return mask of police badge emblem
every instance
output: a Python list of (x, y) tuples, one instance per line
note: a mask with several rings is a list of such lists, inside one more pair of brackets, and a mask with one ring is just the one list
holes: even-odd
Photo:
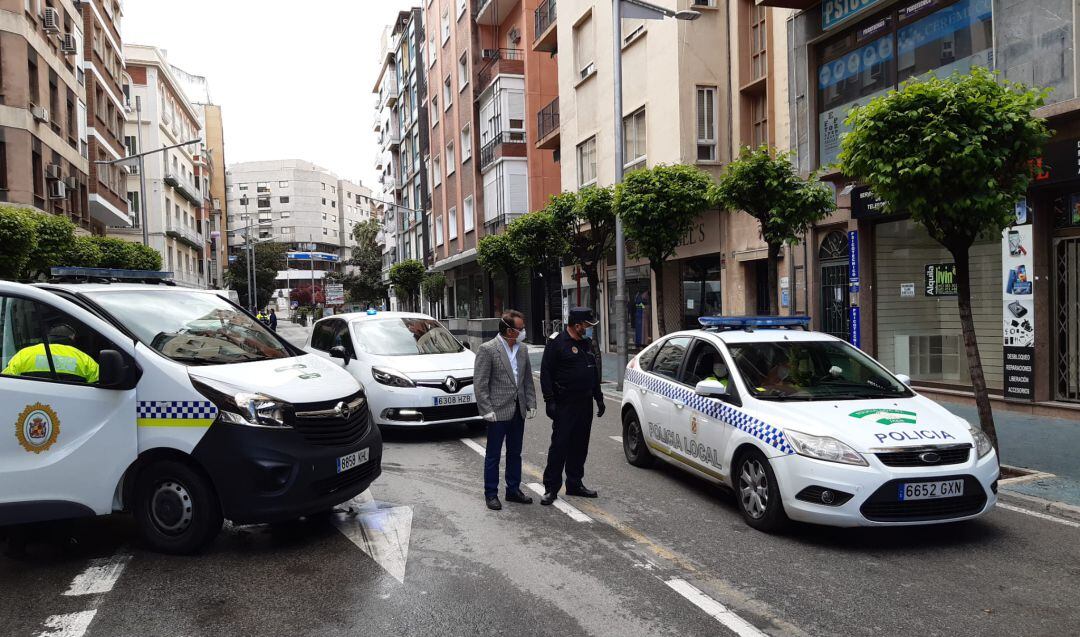
[(572, 352), (575, 354), (579, 353), (579, 351), (577, 347), (576, 346), (572, 346)]
[(18, 417), (15, 425), (16, 437), (20, 444), (26, 451), (38, 454), (49, 449), (57, 440), (60, 429), (59, 419), (56, 413), (50, 406), (38, 403), (26, 407)]
[(691, 430), (693, 434), (697, 434), (698, 430), (698, 423), (696, 417), (692, 417), (691, 422)]

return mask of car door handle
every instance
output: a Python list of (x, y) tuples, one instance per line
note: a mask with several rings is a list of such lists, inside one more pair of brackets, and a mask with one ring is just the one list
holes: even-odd
[(642, 395), (646, 395), (648, 392), (648, 390), (644, 388), (639, 388), (639, 390)]
[(680, 401), (675, 401), (674, 403), (676, 408), (678, 409), (682, 409), (687, 406), (686, 405), (686, 404)]

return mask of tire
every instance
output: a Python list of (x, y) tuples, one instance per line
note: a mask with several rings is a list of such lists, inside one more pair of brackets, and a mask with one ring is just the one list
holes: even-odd
[(181, 461), (165, 459), (152, 462), (139, 472), (135, 488), (134, 514), (139, 531), (143, 539), (152, 550), (172, 554), (193, 554), (209, 544), (219, 532), (224, 521), (220, 503), (212, 484), (202, 472)]
[(631, 408), (623, 418), (623, 445), (624, 453), (629, 464), (642, 468), (648, 468), (654, 465), (655, 459), (648, 448), (637, 414)]
[(745, 522), (754, 529), (769, 533), (783, 529), (789, 522), (784, 510), (777, 480), (769, 462), (763, 454), (755, 449), (743, 453), (736, 462), (733, 478), (737, 506)]

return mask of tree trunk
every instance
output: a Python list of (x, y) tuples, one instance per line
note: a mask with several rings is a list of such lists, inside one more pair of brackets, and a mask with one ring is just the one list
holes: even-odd
[(969, 245), (961, 248), (949, 249), (954, 258), (956, 270), (957, 300), (969, 369), (981, 428), (997, 449), (998, 443), (992, 410), (980, 357), (971, 306), (970, 268), (969, 259)]
[[(600, 317), (599, 296), (599, 281), (598, 268), (596, 263), (580, 266), (584, 272), (590, 289), (590, 306), (596, 316)], [(613, 292), (609, 291), (613, 296)]]
[(650, 266), (654, 274), (656, 281), (656, 292), (654, 297), (654, 301), (656, 309), (655, 313), (657, 321), (658, 331), (657, 338), (663, 337), (666, 333), (666, 327), (664, 301), (663, 271), (663, 262), (656, 264), (650, 262)]
[(782, 244), (774, 243), (769, 243), (767, 250), (767, 283), (769, 298), (769, 302), (768, 306), (770, 315), (775, 316), (779, 316), (778, 295), (778, 260), (779, 254), (782, 248)]

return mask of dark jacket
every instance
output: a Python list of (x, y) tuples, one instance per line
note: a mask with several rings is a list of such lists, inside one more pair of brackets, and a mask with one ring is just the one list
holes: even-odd
[(603, 399), (600, 384), (600, 369), (593, 351), (594, 346), (591, 339), (575, 340), (565, 330), (548, 340), (545, 347), (541, 367), (541, 388), (545, 401), (558, 400), (562, 397), (576, 398), (591, 396), (598, 401)]

